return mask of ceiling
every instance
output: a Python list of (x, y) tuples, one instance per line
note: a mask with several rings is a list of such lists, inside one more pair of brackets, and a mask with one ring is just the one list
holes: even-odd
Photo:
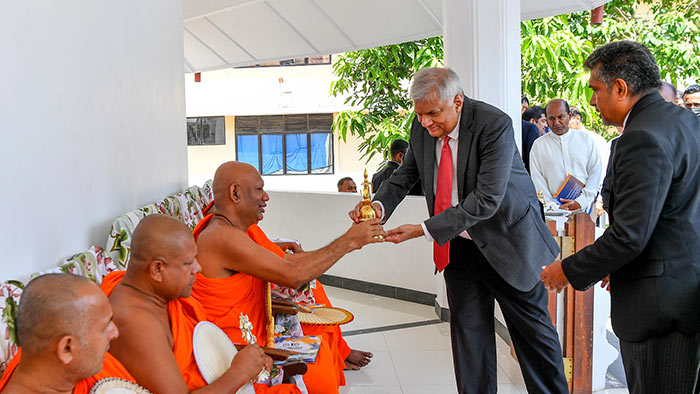
[[(205, 0), (183, 0), (185, 72), (190, 73), (290, 59), (332, 54), (442, 35), (442, 0)], [(526, 20), (595, 8), (610, 0), (521, 0), (521, 19)]]

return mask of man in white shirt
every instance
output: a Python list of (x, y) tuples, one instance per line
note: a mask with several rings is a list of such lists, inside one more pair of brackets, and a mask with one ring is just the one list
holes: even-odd
[[(530, 153), (530, 162), (531, 176), (536, 190), (542, 192), (546, 204), (545, 209), (552, 207), (573, 211), (581, 209), (587, 211), (598, 193), (601, 184), (603, 171), (600, 154), (597, 145), (590, 136), (582, 132), (570, 132), (569, 123), (571, 117), (570, 108), (567, 102), (561, 99), (556, 99), (549, 102), (545, 109), (548, 124), (552, 132), (544, 135), (536, 140)], [(563, 200), (561, 205), (554, 201), (554, 197), (569, 174), (575, 177), (585, 184), (581, 194), (573, 200)]]

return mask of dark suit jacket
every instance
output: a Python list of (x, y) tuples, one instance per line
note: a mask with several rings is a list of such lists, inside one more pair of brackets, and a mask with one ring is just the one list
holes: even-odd
[(652, 93), (640, 99), (631, 110), (624, 132), (616, 144), (608, 176), (612, 178), (608, 202), (611, 225), (595, 243), (563, 261), (563, 270), (573, 287), (580, 290), (588, 288), (608, 274), (611, 274), (611, 306), (613, 328), (620, 338), (627, 341), (639, 341), (676, 331), (690, 335), (700, 332), (700, 121), (689, 111), (664, 101), (658, 93)]
[(530, 173), (529, 162), (529, 155), (532, 148), (534, 142), (539, 136), (539, 131), (538, 127), (534, 124), (526, 121), (522, 121), (522, 131), (521, 129), (522, 137), (522, 153), (521, 155), (526, 169), (528, 173)]
[(384, 184), (375, 196), (385, 207), (385, 217), (389, 217), (414, 183), (420, 179), (431, 218), (426, 221), (425, 225), (435, 241), (441, 245), (458, 236), (462, 231), (467, 230), (478, 248), (498, 274), (513, 287), (521, 291), (529, 291), (538, 283), (541, 266), (550, 264), (558, 253), (559, 249), (541, 217), (535, 189), (516, 148), (511, 120), (506, 114), (491, 105), (465, 97), (459, 127), (457, 172), (459, 204), (444, 211), (438, 215), (433, 215), (435, 148), (438, 139), (431, 136), (416, 119), (412, 126), (409, 148), (402, 164)]
[[(385, 167), (381, 170), (373, 175), (372, 180), (372, 185), (373, 193), (376, 193), (379, 189), (382, 183), (391, 176), (396, 169), (399, 168), (400, 164), (394, 161), (389, 161)], [(408, 193), (407, 195), (422, 196), (423, 194), (421, 187), (420, 182), (416, 182), (413, 186)]]

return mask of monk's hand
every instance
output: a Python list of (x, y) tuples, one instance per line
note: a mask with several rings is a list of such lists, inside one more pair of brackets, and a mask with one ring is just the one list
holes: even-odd
[[(350, 218), (356, 223), (360, 223), (361, 214), (360, 210), (364, 203), (360, 202), (349, 212)], [(382, 209), (380, 204), (373, 202), (371, 205), (375, 212), (377, 218), (380, 219), (382, 218)]]
[(276, 243), (279, 247), (285, 251), (290, 251), (293, 253), (299, 253), (303, 252), (302, 246), (295, 242), (276, 242)]
[(390, 242), (397, 244), (407, 240), (419, 237), (425, 234), (421, 225), (405, 224), (395, 228), (387, 231), (385, 241)]
[(562, 197), (561, 201), (565, 204), (561, 204), (559, 208), (564, 210), (575, 211), (581, 209), (580, 205), (577, 201), (564, 199)]
[(353, 250), (362, 248), (365, 245), (372, 243), (383, 242), (386, 234), (381, 225), (379, 219), (373, 219), (357, 223), (353, 223), (349, 230), (344, 235), (347, 243)]
[(231, 363), (230, 368), (236, 371), (239, 376), (243, 376), (247, 380), (251, 382), (257, 381), (257, 376), (263, 369), (270, 370), (272, 363), (271, 359), (267, 356), (265, 354), (262, 348), (256, 344), (251, 344), (238, 351)]
[(541, 279), (545, 287), (546, 288), (551, 291), (559, 292), (565, 288), (569, 283), (562, 269), (561, 261), (556, 261), (548, 266), (542, 267)]

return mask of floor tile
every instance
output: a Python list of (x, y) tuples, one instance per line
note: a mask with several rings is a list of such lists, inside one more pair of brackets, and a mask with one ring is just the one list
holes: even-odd
[(345, 386), (339, 388), (339, 394), (402, 394), (401, 388), (398, 386)]
[(420, 350), (451, 350), (451, 343), (448, 323), (440, 323), (431, 325), (384, 332), (384, 336), (389, 351), (404, 351), (409, 350), (413, 351)]
[(374, 351), (371, 363), (359, 370), (355, 371), (345, 371), (346, 383), (347, 387), (363, 386), (399, 387), (399, 384), (394, 366), (389, 352)]
[(402, 386), (402, 390), (403, 394), (457, 394), (456, 385), (406, 385)]
[(350, 331), (362, 329), (379, 327), (397, 324), (433, 320), (437, 318), (433, 307), (394, 299), (326, 286), (326, 291), (334, 306), (349, 310), (356, 317), (353, 321), (340, 327), (342, 331)]
[(375, 333), (347, 336), (344, 337), (349, 346), (353, 349), (372, 352), (385, 352), (389, 351), (385, 338), (384, 332), (379, 332)]
[(402, 387), (407, 387), (418, 384), (423, 385), (427, 384), (448, 385), (454, 385), (455, 381), (451, 351), (447, 350), (438, 350), (434, 351), (392, 351), (391, 355), (398, 379)]
[(516, 385), (508, 383), (501, 383), (499, 382), (497, 386), (498, 388), (498, 394), (526, 394), (526, 392), (523, 387), (522, 389)]

